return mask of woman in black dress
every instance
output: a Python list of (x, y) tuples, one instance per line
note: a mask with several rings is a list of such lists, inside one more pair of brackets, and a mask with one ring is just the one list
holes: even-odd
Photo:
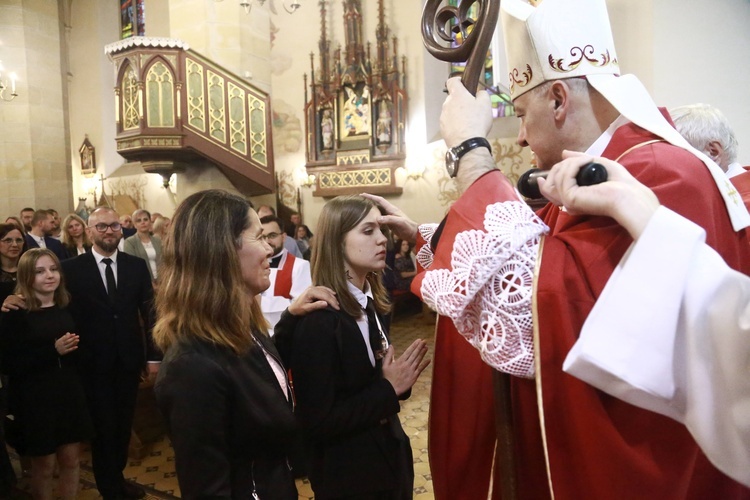
[(274, 338), (289, 361), (294, 380), (298, 416), (312, 445), (310, 480), (316, 499), (399, 500), (412, 498), (414, 478), (411, 447), (399, 421), (400, 401), (409, 397), (412, 386), (428, 363), (424, 358), (428, 347), (419, 338), (397, 359), (389, 342), (382, 315), (389, 311), (386, 291), (381, 281), (381, 273), (385, 267), (386, 239), (377, 221), (380, 213), (372, 202), (360, 196), (337, 197), (325, 205), (320, 215), (313, 252), (312, 269), (313, 284), (334, 290), (340, 305), (340, 310), (329, 308), (313, 312), (298, 321), (291, 335), (286, 323)]
[(32, 489), (35, 498), (44, 499), (52, 498), (52, 477), (56, 458), (59, 465), (58, 493), (64, 498), (75, 499), (78, 487), (80, 443), (94, 435), (81, 382), (75, 365), (78, 337), (74, 323), (66, 308), (70, 299), (62, 279), (58, 258), (49, 249), (31, 249), (22, 256), (18, 265), (16, 293), (26, 296), (27, 309), (3, 313), (0, 317), (0, 338), (3, 368), (10, 377), (9, 407), (17, 428), (17, 451), (32, 458)]

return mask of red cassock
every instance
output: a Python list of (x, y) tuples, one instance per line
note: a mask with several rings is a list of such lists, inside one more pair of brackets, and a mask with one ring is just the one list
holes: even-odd
[[(534, 290), (535, 381), (513, 377), (511, 390), (519, 498), (595, 499), (750, 498), (750, 491), (718, 471), (710, 464), (683, 425), (661, 415), (631, 405), (610, 396), (561, 371), (564, 359), (577, 339), (584, 322), (612, 272), (632, 242), (627, 232), (610, 218), (572, 216), (549, 204), (538, 213), (551, 230), (541, 243)], [(440, 317), (436, 333), (429, 435), (431, 471), (436, 499), (487, 499), (495, 441), (492, 399), (492, 370), (480, 360), (479, 354), (458, 333), (448, 318)], [(602, 156), (621, 162), (637, 179), (654, 190), (662, 204), (707, 229), (707, 241), (731, 267), (750, 275), (750, 243), (746, 232), (734, 233), (722, 199), (708, 170), (696, 157), (631, 124), (619, 127)], [(482, 230), (485, 206), (518, 198), (501, 172), (490, 172), (474, 183), (451, 208), (429, 269), (451, 269), (451, 251), (457, 234), (470, 229)], [(411, 291), (419, 294), (424, 271), (415, 278)], [(649, 277), (644, 276), (643, 287), (648, 287)]]

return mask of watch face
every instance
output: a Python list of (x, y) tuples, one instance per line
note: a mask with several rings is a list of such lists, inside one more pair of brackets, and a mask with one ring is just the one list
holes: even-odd
[(450, 177), (455, 177), (458, 163), (459, 159), (455, 152), (454, 153), (453, 147), (447, 150), (445, 157), (446, 167), (447, 172)]

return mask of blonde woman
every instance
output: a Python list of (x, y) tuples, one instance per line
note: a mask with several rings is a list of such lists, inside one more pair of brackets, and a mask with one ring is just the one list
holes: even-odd
[(71, 213), (64, 220), (62, 226), (62, 243), (67, 253), (67, 258), (72, 258), (89, 251), (92, 247), (92, 243), (85, 229), (87, 224), (81, 217), (75, 214)]
[(167, 217), (159, 216), (153, 223), (153, 234), (158, 237), (163, 241), (165, 238), (171, 225), (171, 219)]
[(158, 274), (158, 269), (162, 253), (162, 242), (159, 237), (152, 235), (152, 228), (151, 215), (147, 210), (139, 209), (132, 214), (132, 220), (137, 232), (125, 240), (123, 250), (124, 252), (141, 258), (146, 261), (152, 281), (156, 281)]
[(76, 498), (79, 476), (80, 442), (93, 437), (93, 428), (77, 366), (77, 352), (79, 340), (73, 320), (66, 308), (69, 302), (69, 295), (65, 288), (58, 259), (50, 249), (30, 249), (21, 258), (18, 265), (16, 293), (26, 297), (26, 308), (0, 314), (0, 345), (2, 349), (3, 368), (10, 377), (9, 409), (17, 426), (16, 439), (13, 443), (19, 453), (31, 457), (32, 464), (31, 481), (34, 498), (41, 499), (52, 499), (52, 478), (56, 460), (59, 465), (58, 492), (64, 499)]

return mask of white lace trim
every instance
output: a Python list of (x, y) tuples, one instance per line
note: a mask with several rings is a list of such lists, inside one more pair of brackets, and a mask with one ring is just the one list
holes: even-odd
[(488, 205), (484, 219), (484, 230), (471, 230), (459, 233), (456, 237), (451, 255), (451, 270), (443, 269), (426, 272), (421, 287), (424, 302), (441, 314), (451, 318), (459, 332), (479, 351), (483, 360), (497, 370), (520, 377), (534, 378), (532, 313), (531, 309), (533, 276), (539, 243), (542, 235), (548, 232), (548, 228), (525, 203), (516, 200)]
[(162, 37), (155, 37), (135, 36), (105, 45), (104, 50), (106, 54), (113, 54), (135, 47), (157, 47), (180, 48), (186, 50), (190, 49), (188, 43), (178, 39)]
[(423, 269), (428, 269), (432, 264), (434, 257), (431, 246), (431, 241), (439, 224), (431, 223), (429, 224), (423, 224), (418, 227), (418, 231), (426, 243), (418, 251), (416, 255), (416, 260)]

